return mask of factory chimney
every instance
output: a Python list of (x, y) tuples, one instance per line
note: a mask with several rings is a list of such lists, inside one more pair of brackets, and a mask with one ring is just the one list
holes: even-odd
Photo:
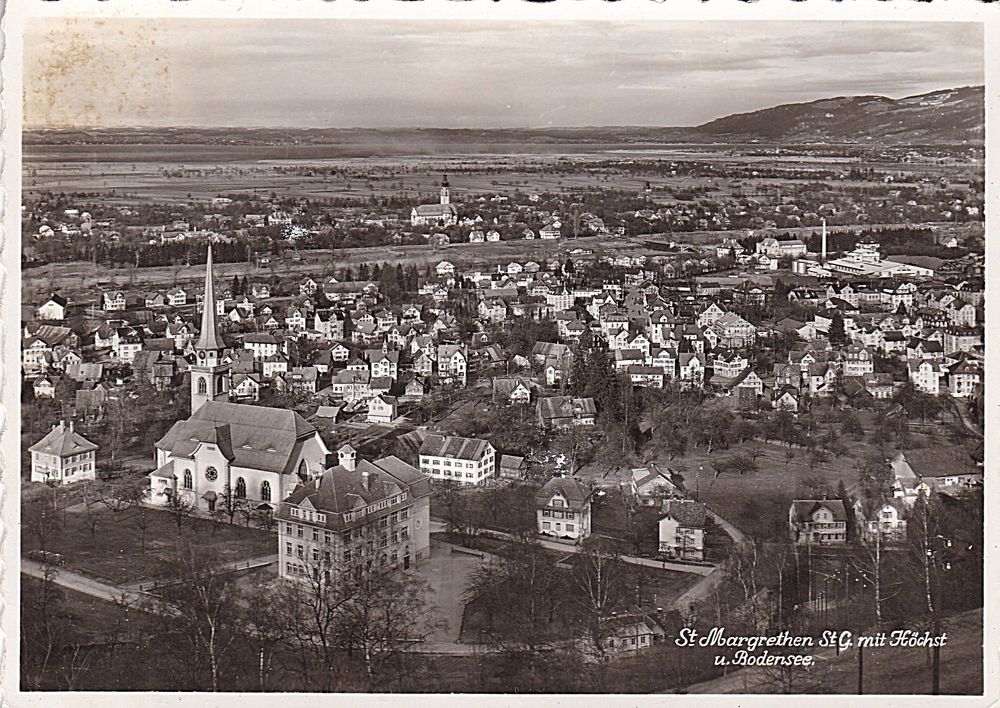
[(826, 222), (825, 217), (822, 221), (822, 233), (821, 240), (822, 238), (821, 255), (821, 263), (825, 263), (827, 259), (827, 235)]

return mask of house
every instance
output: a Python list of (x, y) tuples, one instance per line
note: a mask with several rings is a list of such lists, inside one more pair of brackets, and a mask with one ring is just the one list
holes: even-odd
[(245, 374), (233, 374), (230, 392), (230, 399), (234, 401), (258, 401), (263, 384), (261, 375), (256, 373), (247, 373)]
[(647, 616), (627, 615), (607, 617), (602, 620), (600, 630), (604, 650), (608, 655), (619, 656), (626, 655), (650, 648), (666, 637), (666, 632), (651, 618)]
[(499, 477), (506, 479), (525, 479), (527, 472), (527, 463), (525, 457), (504, 454), (500, 456), (499, 469)]
[(983, 485), (983, 467), (972, 458), (967, 450), (960, 446), (939, 445), (934, 447), (908, 450), (899, 452), (891, 463), (897, 478), (901, 476), (917, 480), (918, 485), (923, 484), (930, 488), (938, 489), (950, 487), (955, 488), (965, 488)]
[(573, 425), (593, 426), (596, 422), (597, 411), (593, 398), (577, 398), (569, 396), (557, 396), (553, 397), (546, 397), (539, 400), (536, 408), (539, 425), (545, 428), (556, 428)]
[(662, 502), (661, 516), (658, 522), (659, 556), (670, 559), (696, 561), (704, 561), (704, 537), (707, 515), (704, 505), (696, 501), (685, 499), (669, 499)]
[(543, 240), (552, 240), (559, 239), (561, 236), (560, 225), (556, 222), (551, 222), (543, 226), (539, 231), (539, 238)]
[(468, 360), (465, 345), (448, 345), (442, 344), (437, 347), (437, 360), (438, 374), (443, 383), (454, 383), (465, 387), (467, 380)]
[(124, 311), (126, 308), (126, 294), (122, 291), (106, 291), (101, 293), (101, 308), (105, 311)]
[(523, 378), (515, 377), (493, 377), (493, 401), (500, 400), (512, 404), (529, 404), (531, 400), (531, 389)]
[(59, 485), (69, 484), (78, 481), (96, 478), (95, 460), (98, 446), (74, 431), (74, 425), (71, 420), (67, 426), (63, 420), (40, 440), (29, 448), (31, 459), (31, 481)]
[(536, 495), (535, 500), (537, 519), (537, 530), (540, 535), (576, 541), (586, 538), (591, 532), (591, 509), (592, 491), (575, 478), (569, 477), (554, 477), (547, 482)]
[(44, 375), (34, 380), (33, 385), (34, 396), (37, 398), (45, 398), (54, 399), (56, 396), (56, 388), (60, 377), (48, 376)]
[(275, 515), (278, 530), (279, 576), (284, 579), (299, 581), (330, 581), (372, 563), (406, 570), (430, 555), (430, 537), (429, 502), (431, 487), (425, 475), (396, 457), (386, 457), (372, 461), (358, 460), (355, 450), (348, 444), (338, 449), (338, 464), (325, 470), (314, 479), (299, 484), (279, 507)]
[(390, 424), (397, 416), (397, 409), (398, 403), (396, 397), (383, 394), (371, 398), (368, 402), (367, 421), (374, 424)]
[(658, 507), (664, 499), (676, 496), (681, 493), (669, 478), (669, 470), (667, 474), (658, 469), (651, 470), (645, 467), (632, 469), (629, 484), (629, 490), (632, 496), (640, 505), (648, 507)]
[(789, 510), (789, 525), (793, 542), (799, 545), (812, 545), (845, 544), (847, 540), (847, 514), (842, 500), (793, 500)]
[(880, 501), (858, 500), (854, 506), (855, 519), (863, 537), (870, 542), (877, 540), (883, 543), (899, 543), (906, 540), (906, 518), (907, 510), (905, 502), (897, 497), (888, 500)]
[(424, 440), (419, 450), (420, 471), (434, 479), (452, 481), (462, 484), (478, 485), (495, 476), (496, 470), (496, 461), (495, 448), (487, 441), (463, 437), (428, 434)]
[(173, 307), (181, 307), (187, 304), (187, 293), (183, 288), (175, 287), (168, 291), (166, 296), (167, 304)]
[(64, 320), (68, 306), (68, 301), (63, 297), (57, 294), (53, 294), (39, 306), (36, 311), (36, 316), (41, 320)]

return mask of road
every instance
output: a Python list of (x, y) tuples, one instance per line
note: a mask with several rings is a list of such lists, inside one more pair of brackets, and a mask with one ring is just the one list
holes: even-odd
[[(625, 563), (659, 569), (708, 576), (715, 570), (715, 566), (705, 566), (671, 562), (633, 556), (624, 555), (620, 558)], [(572, 553), (578, 553), (582, 550), (579, 545), (545, 539), (539, 539), (540, 545), (547, 549), (559, 552)], [(445, 532), (447, 528), (444, 522), (432, 519), (430, 523), (430, 533)], [(505, 540), (515, 540), (514, 536), (505, 532), (490, 529), (486, 532), (493, 537), (498, 537)]]

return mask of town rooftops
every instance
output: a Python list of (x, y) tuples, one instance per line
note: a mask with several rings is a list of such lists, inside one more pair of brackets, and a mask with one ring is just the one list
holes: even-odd
[(84, 453), (97, 450), (98, 446), (74, 431), (72, 421), (68, 426), (62, 420), (38, 442), (30, 447), (30, 451), (62, 457)]

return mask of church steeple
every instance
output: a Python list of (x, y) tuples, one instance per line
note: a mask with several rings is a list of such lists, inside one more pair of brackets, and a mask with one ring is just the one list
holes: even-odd
[(206, 267), (206, 274), (200, 335), (195, 348), (199, 350), (213, 350), (218, 351), (225, 348), (217, 329), (216, 316), (216, 303), (214, 294), (212, 248), (210, 244), (208, 248)]
[(442, 179), (440, 194), (440, 201), (441, 205), (448, 205), (450, 202), (450, 195), (449, 184), (446, 173)]
[(228, 401), (229, 379), (229, 365), (222, 362), (222, 354), (225, 348), (224, 342), (218, 330), (216, 319), (216, 302), (214, 292), (211, 245), (209, 245), (206, 266), (206, 275), (200, 335), (195, 346), (196, 360), (191, 366), (191, 413), (195, 413), (206, 401)]

